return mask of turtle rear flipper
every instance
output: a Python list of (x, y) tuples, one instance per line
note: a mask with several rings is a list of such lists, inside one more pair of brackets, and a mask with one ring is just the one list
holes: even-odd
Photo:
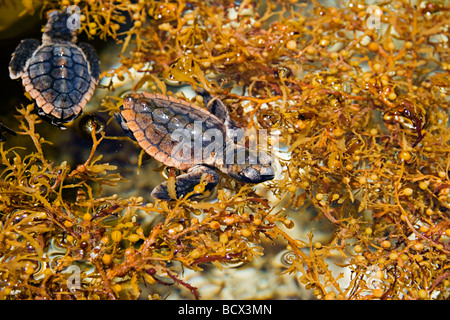
[[(213, 169), (202, 165), (198, 165), (191, 168), (184, 174), (180, 175), (175, 178), (175, 187), (176, 197), (179, 199), (183, 197), (194, 190), (195, 186), (199, 185), (202, 180), (206, 183), (205, 187), (205, 191), (210, 191), (216, 186), (219, 181), (219, 174)], [(153, 198), (158, 199), (170, 201), (171, 200), (175, 200), (169, 193), (167, 180), (154, 188), (151, 194)], [(195, 193), (189, 198), (198, 196), (201, 194)]]
[(124, 118), (120, 113), (116, 113), (115, 112), (114, 117), (119, 125), (121, 126), (126, 135), (132, 139), (132, 140), (136, 141), (136, 139), (133, 133), (128, 127)]
[(95, 81), (96, 82), (98, 82), (101, 70), (100, 69), (100, 61), (97, 54), (95, 49), (90, 44), (81, 42), (82, 43), (78, 43), (78, 46), (82, 51), (85, 54), (87, 62), (89, 63), (89, 68), (91, 76)]
[(4, 125), (0, 122), (0, 142), (2, 142), (6, 140), (6, 139), (3, 135), (3, 133), (8, 133), (12, 135), (17, 136), (16, 132), (9, 128)]
[(33, 39), (26, 39), (21, 41), (21, 42), (16, 48), (12, 56), (9, 66), (10, 79), (16, 79), (20, 78), (27, 68), (27, 64), (29, 60), (33, 55), (36, 50), (40, 45), (39, 40)]

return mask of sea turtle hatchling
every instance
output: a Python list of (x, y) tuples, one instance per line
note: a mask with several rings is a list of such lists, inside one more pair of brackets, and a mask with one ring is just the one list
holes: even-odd
[(22, 83), (25, 89), (36, 102), (36, 110), (39, 115), (54, 125), (63, 128), (62, 124), (70, 121), (79, 116), (94, 92), (100, 74), (99, 59), (94, 48), (86, 43), (77, 43), (76, 28), (69, 28), (68, 20), (71, 16), (66, 10), (49, 12), (48, 21), (44, 28), (42, 39), (42, 45), (37, 39), (28, 39), (22, 40), (13, 53), (9, 66), (10, 78), (15, 79), (22, 78)]
[(229, 116), (225, 105), (218, 99), (210, 97), (206, 92), (202, 91), (204, 102), (208, 109), (202, 108), (192, 103), (161, 94), (141, 93), (132, 93), (124, 96), (120, 112), (115, 115), (118, 121), (127, 134), (137, 141), (140, 146), (151, 156), (168, 166), (188, 171), (175, 178), (175, 195), (168, 190), (168, 181), (164, 182), (154, 188), (151, 195), (156, 199), (173, 200), (184, 196), (188, 193), (195, 190), (195, 186), (202, 181), (206, 183), (205, 190), (210, 191), (216, 186), (220, 178), (215, 168), (239, 181), (247, 183), (260, 183), (274, 178), (274, 174), (271, 157), (265, 152), (252, 150), (235, 142), (235, 133), (236, 126)]

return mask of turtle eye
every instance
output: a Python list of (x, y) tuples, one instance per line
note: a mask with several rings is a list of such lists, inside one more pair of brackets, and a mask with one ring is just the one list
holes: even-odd
[(247, 167), (242, 171), (240, 175), (241, 175), (242, 179), (244, 182), (255, 183), (259, 182), (261, 180), (261, 176), (259, 171), (254, 168), (249, 166), (250, 167)]
[(239, 178), (242, 182), (251, 183), (260, 183), (274, 178), (274, 171), (272, 167), (271, 166), (264, 165), (262, 166), (258, 166), (257, 168), (250, 166), (247, 167), (239, 173)]

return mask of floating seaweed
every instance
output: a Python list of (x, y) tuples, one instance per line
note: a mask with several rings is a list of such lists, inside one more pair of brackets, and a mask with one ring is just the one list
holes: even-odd
[[(114, 188), (124, 181), (117, 167), (103, 162), (97, 148), (109, 137), (103, 132), (92, 131), (92, 149), (85, 162), (71, 168), (65, 160), (59, 164), (46, 156), (42, 146), (51, 143), (39, 134), (35, 126), (41, 121), (33, 112), (33, 105), (17, 108), (18, 125), (7, 124), (16, 135), (31, 138), (34, 150), (9, 145), (11, 138), (0, 144), (1, 165), (0, 196), (1, 227), (0, 239), (0, 298), (5, 299), (117, 299), (160, 298), (158, 286), (180, 287), (192, 293), (192, 298), (201, 298), (200, 290), (185, 280), (180, 269), (201, 272), (207, 264), (220, 269), (228, 264), (247, 264), (264, 254), (264, 242), (283, 244), (283, 269), (319, 299), (446, 299), (449, 293), (450, 184), (449, 179), (450, 156), (448, 119), (449, 97), (449, 55), (448, 40), (449, 8), (444, 1), (391, 1), (370, 6), (361, 1), (347, 1), (328, 7), (316, 1), (298, 3), (294, 1), (214, 1), (212, 5), (199, 1), (66, 1), (44, 0), (43, 11), (75, 5), (80, 9), (80, 32), (90, 37), (113, 41), (122, 48), (118, 66), (104, 71), (101, 77), (112, 93), (105, 93), (101, 109), (111, 115), (119, 110), (121, 99), (113, 90), (124, 77), (132, 78), (133, 90), (148, 90), (187, 99), (182, 92), (172, 93), (179, 84), (203, 88), (224, 101), (233, 120), (242, 128), (270, 130), (269, 145), (280, 166), (276, 178), (258, 189), (222, 176), (215, 201), (194, 201), (186, 197), (173, 201), (146, 202), (149, 194), (133, 197), (103, 194), (105, 187)], [(297, 219), (312, 211), (314, 221), (327, 221), (333, 229), (329, 236), (319, 241), (313, 230), (303, 239), (291, 232), (298, 226)], [(140, 222), (142, 216), (158, 217), (149, 228)], [(202, 105), (201, 97), (193, 97), (192, 102)], [(32, 1), (24, 1), (32, 14)]]

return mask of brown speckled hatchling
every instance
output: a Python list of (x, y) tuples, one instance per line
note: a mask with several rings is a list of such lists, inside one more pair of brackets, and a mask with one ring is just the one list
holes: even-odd
[(85, 43), (76, 44), (76, 29), (69, 29), (67, 23), (70, 15), (64, 11), (51, 11), (42, 38), (42, 45), (37, 39), (24, 39), (15, 50), (9, 65), (10, 77), (13, 79), (22, 78), (22, 82), (25, 89), (36, 102), (36, 109), (39, 115), (54, 125), (64, 128), (62, 124), (70, 121), (79, 116), (94, 92), (100, 74), (99, 59), (93, 47)]
[[(206, 190), (210, 191), (216, 186), (219, 180), (219, 174), (213, 169), (217, 169), (239, 181), (247, 183), (258, 183), (273, 179), (274, 173), (271, 163), (271, 157), (265, 153), (253, 151), (235, 142), (232, 129), (236, 129), (234, 122), (229, 117), (225, 106), (219, 99), (213, 99), (206, 93), (201, 91), (208, 110), (189, 102), (160, 94), (142, 93), (132, 93), (124, 97), (120, 113), (116, 114), (116, 118), (126, 132), (150, 155), (164, 164), (187, 172), (176, 177), (175, 184), (176, 197), (179, 198), (194, 190), (195, 186), (199, 184), (203, 176), (206, 180)], [(188, 136), (193, 137), (200, 145), (201, 154), (196, 154), (194, 149), (184, 153), (179, 140), (174, 138), (174, 134), (178, 130), (186, 132)], [(167, 200), (173, 200), (173, 197), (169, 194), (167, 181), (153, 188), (152, 197)], [(209, 153), (208, 149), (211, 145), (211, 136), (207, 135), (212, 132), (224, 138), (224, 143), (220, 144), (220, 148)], [(224, 160), (226, 155), (232, 155), (228, 158), (236, 160), (239, 153), (244, 162)]]

